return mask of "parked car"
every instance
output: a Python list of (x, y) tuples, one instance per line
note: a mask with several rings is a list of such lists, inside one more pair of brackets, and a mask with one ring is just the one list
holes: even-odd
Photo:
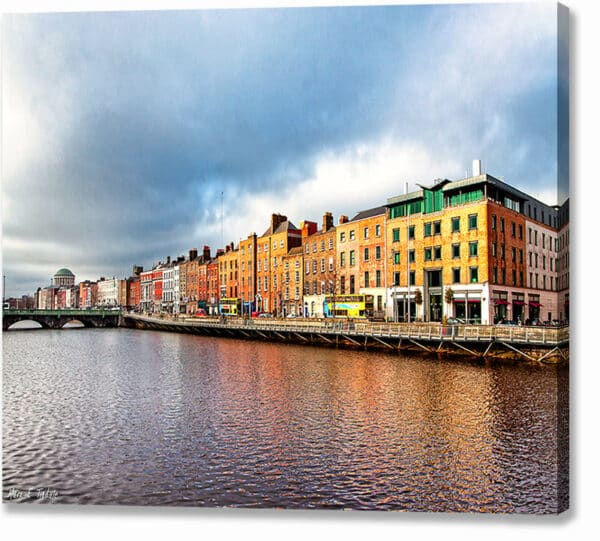
[(463, 324), (467, 323), (463, 320), (459, 318), (455, 318), (451, 317), (452, 318), (447, 318), (446, 323), (448, 325), (453, 325)]
[(208, 316), (206, 310), (202, 309), (198, 309), (194, 314), (193, 316), (196, 317), (204, 317)]

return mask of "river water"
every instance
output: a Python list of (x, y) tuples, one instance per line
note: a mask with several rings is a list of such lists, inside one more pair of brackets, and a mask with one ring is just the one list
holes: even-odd
[(566, 367), (519, 364), (493, 364), (257, 342), (128, 329), (17, 330), (3, 333), (3, 501), (98, 504), (377, 509), (382, 510), (556, 513), (559, 499), (557, 429), (566, 426), (568, 411), (558, 397), (568, 384)]

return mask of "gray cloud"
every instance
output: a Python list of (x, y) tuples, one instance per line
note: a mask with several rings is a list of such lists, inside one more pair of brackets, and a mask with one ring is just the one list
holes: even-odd
[[(134, 263), (148, 264), (207, 242), (215, 249), (221, 240), (214, 223), (220, 219), (220, 192), (225, 191), (228, 212), (237, 212), (232, 199), (254, 194), (285, 193), (313, 175), (323, 153), (340, 151), (390, 136), (399, 142), (417, 142), (430, 148), (441, 162), (483, 159), (487, 170), (531, 190), (547, 189), (556, 176), (555, 63), (549, 7), (542, 18), (522, 17), (523, 6), (462, 6), (316, 9), (14, 15), (4, 20), (3, 107), (15, 111), (13, 122), (4, 120), (4, 128), (17, 126), (23, 153), (14, 141), (3, 140), (8, 172), (3, 181), (3, 266), (15, 287), (7, 293), (28, 292), (56, 268), (67, 265), (81, 278), (126, 274)], [(248, 231), (226, 231), (225, 239), (247, 235)], [(317, 215), (337, 201), (320, 201)], [(462, 176), (464, 170), (447, 171), (447, 176)]]

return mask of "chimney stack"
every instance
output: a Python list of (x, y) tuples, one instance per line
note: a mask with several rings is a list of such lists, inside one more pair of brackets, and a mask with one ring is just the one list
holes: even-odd
[(203, 260), (205, 261), (209, 261), (211, 258), (210, 251), (211, 251), (209, 246), (205, 245), (203, 248)]
[(196, 248), (189, 250), (189, 261), (192, 261), (196, 259), (197, 258), (197, 254), (198, 252)]
[(171, 257), (169, 256), (167, 256), (167, 259), (166, 264), (169, 265), (170, 265), (171, 261)]
[(316, 233), (317, 229), (317, 224), (316, 222), (308, 221), (303, 221), (301, 224), (302, 238), (304, 238), (313, 234)]
[(323, 216), (322, 229), (323, 233), (327, 231), (333, 227), (333, 216), (331, 212), (325, 212)]
[(479, 176), (482, 174), (481, 171), (481, 160), (473, 160), (472, 165), (473, 172), (473, 176)]
[(344, 224), (348, 222), (349, 221), (348, 216), (344, 215), (341, 215), (339, 218), (339, 224)]
[(270, 233), (271, 234), (273, 234), (281, 223), (283, 223), (287, 221), (287, 217), (283, 215), (279, 214), (272, 214), (271, 218)]

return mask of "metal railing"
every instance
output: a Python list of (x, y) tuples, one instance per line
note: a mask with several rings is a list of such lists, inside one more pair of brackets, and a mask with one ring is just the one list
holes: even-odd
[(174, 324), (187, 327), (227, 328), (233, 330), (248, 330), (290, 333), (311, 333), (329, 335), (405, 339), (445, 341), (482, 342), (501, 341), (513, 343), (548, 345), (558, 345), (569, 342), (569, 327), (530, 327), (522, 326), (508, 327), (489, 325), (445, 325), (430, 323), (374, 323), (361, 321), (313, 320), (291, 320), (259, 318), (255, 319), (247, 319), (235, 317), (165, 317), (159, 318), (134, 314), (126, 314), (126, 316), (152, 323)]

